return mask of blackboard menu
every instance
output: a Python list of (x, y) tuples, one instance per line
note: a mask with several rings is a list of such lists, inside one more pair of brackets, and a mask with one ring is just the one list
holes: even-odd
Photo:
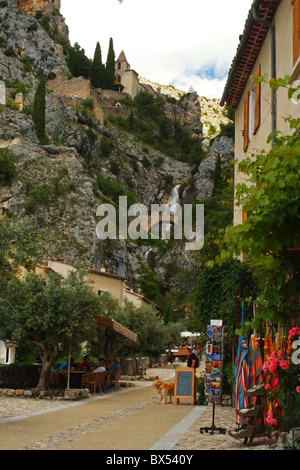
[(218, 403), (221, 402), (222, 396), (223, 365), (224, 334), (224, 327), (216, 320), (216, 324), (212, 324), (207, 327), (206, 359), (205, 370), (205, 391), (206, 401)]
[(188, 367), (185, 367), (176, 369), (175, 374), (174, 400), (174, 406), (178, 403), (180, 398), (187, 398), (191, 400), (191, 404), (194, 405), (194, 398), (195, 376), (195, 369)]

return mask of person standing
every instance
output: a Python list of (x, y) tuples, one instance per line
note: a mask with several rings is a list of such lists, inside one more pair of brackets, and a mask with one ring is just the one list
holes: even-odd
[(194, 350), (193, 349), (189, 355), (187, 363), (187, 367), (191, 367), (195, 369), (197, 368), (197, 357)]

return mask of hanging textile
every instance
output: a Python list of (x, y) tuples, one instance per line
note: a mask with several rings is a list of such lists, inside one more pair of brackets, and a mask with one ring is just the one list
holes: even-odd
[(254, 334), (252, 334), (250, 339), (249, 346), (249, 354), (251, 361), (251, 371), (252, 385), (261, 385), (263, 382), (263, 369), (262, 371), (263, 361), (260, 348), (260, 346), (258, 340)]
[[(249, 403), (249, 398), (245, 395), (245, 391), (250, 388), (250, 380), (251, 362), (248, 353), (248, 346), (246, 340), (246, 336), (239, 338), (238, 350), (235, 361), (234, 368), (235, 381), (236, 391), (236, 410), (248, 407)], [(236, 414), (236, 422), (239, 424), (246, 424), (246, 419)]]

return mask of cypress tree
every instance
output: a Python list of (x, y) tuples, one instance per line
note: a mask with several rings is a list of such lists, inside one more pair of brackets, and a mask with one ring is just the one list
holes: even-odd
[(73, 76), (76, 77), (82, 76), (85, 78), (89, 79), (91, 74), (91, 61), (85, 54), (85, 52), (78, 43), (75, 43), (73, 47), (70, 48), (69, 56), (67, 61), (68, 67)]
[(110, 39), (106, 65), (105, 76), (105, 88), (113, 90), (114, 89), (115, 73), (115, 55), (113, 47), (113, 41), (111, 37)]
[(46, 111), (45, 113), (46, 107), (46, 83), (44, 78), (42, 78), (39, 83), (36, 91), (34, 99), (32, 117), (35, 127), (36, 134), (38, 138), (40, 143), (43, 144), (47, 142), (46, 131), (46, 117), (45, 119)]
[(91, 85), (95, 88), (103, 88), (104, 82), (104, 67), (102, 63), (102, 57), (101, 50), (99, 42), (97, 42), (96, 48), (95, 50), (93, 62), (91, 68)]

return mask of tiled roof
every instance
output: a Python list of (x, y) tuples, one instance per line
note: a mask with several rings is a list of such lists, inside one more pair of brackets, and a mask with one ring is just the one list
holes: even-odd
[(268, 31), (268, 26), (259, 22), (254, 20), (253, 15), (253, 8), (256, 11), (258, 18), (270, 23), (281, 0), (254, 0), (250, 10), (245, 24), (244, 31), (237, 49), (236, 55), (232, 62), (227, 81), (221, 100), (221, 105), (227, 104), (235, 109), (239, 102), (248, 78), (251, 73), (258, 54)]

